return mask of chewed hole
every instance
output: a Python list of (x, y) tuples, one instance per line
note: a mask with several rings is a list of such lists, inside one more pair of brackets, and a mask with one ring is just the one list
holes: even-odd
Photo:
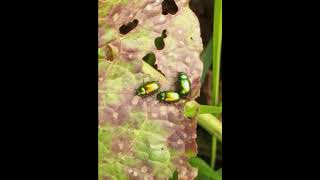
[(160, 50), (164, 49), (165, 45), (164, 41), (162, 37), (157, 37), (155, 40), (155, 45), (158, 50)]
[(149, 53), (143, 57), (143, 60), (150, 65), (154, 67), (156, 59), (156, 58), (155, 54), (151, 52), (152, 53)]
[(165, 76), (163, 72), (160, 71), (155, 63), (156, 61), (156, 57), (154, 53), (152, 52), (151, 52), (147, 54), (142, 58), (144, 62), (145, 62), (151, 66), (157, 71), (164, 76)]
[(119, 28), (120, 33), (123, 34), (123, 35), (128, 33), (132, 30), (138, 25), (139, 21), (136, 19), (132, 20), (134, 21), (127, 23), (129, 24), (123, 25)]
[(174, 0), (164, 0), (162, 3), (162, 13), (163, 15), (167, 15), (169, 13), (173, 15), (177, 13), (178, 9), (178, 7)]
[(166, 29), (162, 31), (162, 36), (160, 37), (166, 38), (167, 36), (166, 32), (167, 34), (167, 32)]
[(156, 48), (159, 50), (165, 49), (163, 48), (165, 47), (164, 38), (168, 37), (167, 36), (167, 33), (166, 35), (167, 31), (165, 29), (164, 31), (163, 29), (162, 34), (161, 36), (156, 38), (154, 43), (155, 43)]

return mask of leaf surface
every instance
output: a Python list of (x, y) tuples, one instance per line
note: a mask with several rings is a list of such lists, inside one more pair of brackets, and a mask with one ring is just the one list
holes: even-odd
[[(197, 170), (188, 164), (188, 158), (197, 155), (196, 134), (196, 122), (185, 117), (183, 113), (184, 100), (174, 104), (164, 104), (157, 101), (155, 95), (144, 98), (135, 95), (136, 89), (144, 82), (155, 80), (159, 81), (162, 90), (175, 89), (175, 85), (177, 73), (181, 71), (188, 74), (192, 84), (192, 93), (188, 100), (194, 100), (199, 94), (202, 65), (200, 54), (202, 50), (202, 45), (198, 20), (188, 6), (188, 0), (175, 0), (178, 10), (176, 14), (162, 15), (162, 0), (99, 0), (99, 30), (98, 34), (99, 42), (99, 130), (99, 179), (124, 180), (130, 179), (147, 180), (165, 180), (170, 178), (177, 169), (179, 179), (191, 180), (197, 176)], [(143, 57), (149, 53), (154, 53), (157, 70), (143, 61)], [(165, 46), (162, 50), (158, 50), (155, 45), (155, 39), (162, 36), (165, 30), (165, 35), (163, 39)], [(130, 28), (124, 29), (125, 24)], [(136, 26), (132, 25), (137, 21)], [(123, 34), (120, 32), (128, 32)]]

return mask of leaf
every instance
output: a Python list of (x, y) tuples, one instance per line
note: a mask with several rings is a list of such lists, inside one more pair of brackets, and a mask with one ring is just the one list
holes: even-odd
[(218, 175), (222, 177), (222, 168), (220, 168), (220, 169), (216, 171)]
[(198, 176), (194, 179), (199, 180), (222, 180), (222, 169), (220, 170), (221, 172), (216, 172), (204, 161), (200, 158), (198, 157), (194, 157), (189, 160), (190, 164), (194, 167), (197, 167), (198, 169)]
[[(202, 63), (199, 57), (203, 47), (200, 35), (199, 23), (196, 17), (188, 7), (188, 0), (175, 0), (178, 10), (174, 15), (170, 13), (162, 15), (162, 0), (137, 0), (133, 1), (125, 0), (99, 0), (99, 30), (98, 34), (99, 60), (99, 90), (98, 94), (99, 110), (99, 179), (123, 180), (132, 179), (154, 179), (158, 180), (169, 179), (176, 169), (180, 179), (192, 180), (196, 175), (198, 170), (189, 165), (188, 158), (196, 156), (197, 152), (196, 137), (196, 121), (187, 119), (183, 114), (184, 100), (174, 104), (167, 104), (159, 103), (154, 96), (143, 98), (135, 95), (136, 88), (144, 82), (155, 80), (159, 81), (162, 90), (175, 89), (176, 74), (181, 71), (187, 73), (190, 78), (193, 92), (189, 98), (193, 101), (197, 96), (201, 85), (200, 80), (202, 69)], [(164, 46), (162, 50), (158, 50), (155, 44), (155, 38), (163, 37)], [(143, 58), (149, 53), (154, 53), (156, 59), (151, 58), (145, 62)]]

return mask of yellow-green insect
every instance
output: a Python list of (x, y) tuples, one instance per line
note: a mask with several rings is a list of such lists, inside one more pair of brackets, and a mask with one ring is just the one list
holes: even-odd
[(179, 93), (175, 92), (176, 91), (168, 90), (170, 91), (165, 91), (161, 92), (157, 95), (157, 99), (160, 101), (168, 103), (171, 103), (176, 102), (180, 100), (180, 96)]
[(186, 98), (191, 91), (191, 84), (189, 79), (186, 73), (182, 72), (179, 72), (178, 76), (177, 85), (178, 92), (182, 98)]
[(146, 96), (151, 95), (157, 92), (160, 88), (160, 86), (158, 82), (154, 81), (150, 81), (150, 82), (145, 83), (138, 88), (136, 94), (136, 95), (141, 96)]

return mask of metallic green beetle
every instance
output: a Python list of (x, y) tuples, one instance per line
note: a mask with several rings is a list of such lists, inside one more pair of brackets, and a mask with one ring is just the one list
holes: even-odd
[(145, 83), (138, 88), (136, 94), (136, 95), (141, 96), (146, 96), (151, 95), (157, 92), (160, 88), (160, 86), (158, 82), (154, 81), (150, 81), (150, 82)]
[(171, 103), (176, 102), (180, 100), (180, 96), (179, 93), (175, 92), (176, 91), (168, 90), (170, 91), (165, 91), (161, 92), (157, 95), (157, 99), (160, 101), (168, 103)]
[(178, 76), (177, 85), (178, 92), (182, 98), (186, 98), (191, 91), (191, 84), (189, 79), (186, 73), (182, 72), (179, 72)]

